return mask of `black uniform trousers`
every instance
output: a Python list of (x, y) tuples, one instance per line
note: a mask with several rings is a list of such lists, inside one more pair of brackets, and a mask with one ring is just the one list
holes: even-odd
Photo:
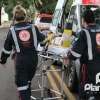
[(15, 74), (16, 72), (15, 77), (15, 82), (17, 86), (19, 94), (21, 100), (30, 100), (31, 92), (30, 84), (32, 84), (28, 82), (32, 82), (31, 81), (36, 71), (36, 67), (38, 62), (38, 59), (37, 54), (31, 53), (26, 53), (24, 54), (16, 54), (15, 57), (15, 72), (16, 70)]

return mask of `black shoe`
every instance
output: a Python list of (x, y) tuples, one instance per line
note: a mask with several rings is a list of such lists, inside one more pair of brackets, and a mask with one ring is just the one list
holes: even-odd
[(90, 96), (88, 100), (96, 100), (94, 96), (91, 96), (91, 98)]

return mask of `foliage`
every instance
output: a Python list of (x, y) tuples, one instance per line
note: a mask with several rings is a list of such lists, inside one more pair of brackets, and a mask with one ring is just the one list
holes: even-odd
[(73, 0), (68, 0), (66, 12), (68, 13), (70, 9), (73, 2)]
[(12, 16), (12, 12), (14, 7), (18, 4), (20, 4), (26, 8), (30, 8), (29, 7), (33, 2), (33, 0), (0, 0), (0, 5), (1, 3), (0, 7), (1, 6), (5, 5), (5, 9), (6, 11), (10, 16), (11, 18)]
[[(34, 0), (34, 3), (37, 10), (41, 12), (45, 12), (50, 11), (52, 14), (54, 10), (58, 0)], [(65, 12), (68, 13), (70, 9), (71, 5), (73, 1), (74, 0), (65, 0), (68, 1), (66, 5), (67, 7)]]
[(34, 3), (36, 8), (40, 13), (43, 12), (53, 13), (54, 10), (57, 2), (57, 0), (34, 0)]
[[(29, 9), (27, 8), (31, 8), (32, 9), (33, 7), (33, 11), (38, 10), (40, 13), (43, 12), (53, 13), (57, 2), (59, 0), (0, 0), (0, 5), (1, 7), (4, 3), (5, 7), (6, 12), (10, 15), (11, 18), (12, 16), (12, 11), (15, 5), (20, 4), (26, 8)], [(66, 10), (69, 11), (70, 6), (72, 2), (72, 0), (67, 0), (69, 1), (68, 6)]]

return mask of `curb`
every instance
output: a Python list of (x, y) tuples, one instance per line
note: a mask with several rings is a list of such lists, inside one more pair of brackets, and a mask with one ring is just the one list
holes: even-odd
[(0, 29), (5, 29), (10, 27), (10, 25), (5, 25), (7, 26), (2, 25), (1, 24)]
[(11, 21), (3, 23), (0, 25), (0, 29), (5, 29), (10, 27), (11, 23)]
[(0, 27), (0, 29), (9, 29), (9, 27)]

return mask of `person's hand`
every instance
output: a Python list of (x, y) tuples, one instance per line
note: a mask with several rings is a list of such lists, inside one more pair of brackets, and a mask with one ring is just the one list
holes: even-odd
[(6, 61), (2, 61), (0, 58), (0, 65), (1, 63), (3, 67), (6, 68), (6, 64), (5, 66)]
[(63, 52), (62, 56), (63, 58), (63, 64), (65, 65), (69, 65), (70, 63), (70, 59), (69, 59), (67, 54), (69, 53), (67, 52)]
[(63, 64), (65, 65), (69, 65), (70, 63), (70, 59), (66, 57), (67, 58), (63, 58)]
[(48, 32), (47, 39), (47, 40), (51, 42), (54, 37), (54, 35), (51, 31), (49, 34)]

